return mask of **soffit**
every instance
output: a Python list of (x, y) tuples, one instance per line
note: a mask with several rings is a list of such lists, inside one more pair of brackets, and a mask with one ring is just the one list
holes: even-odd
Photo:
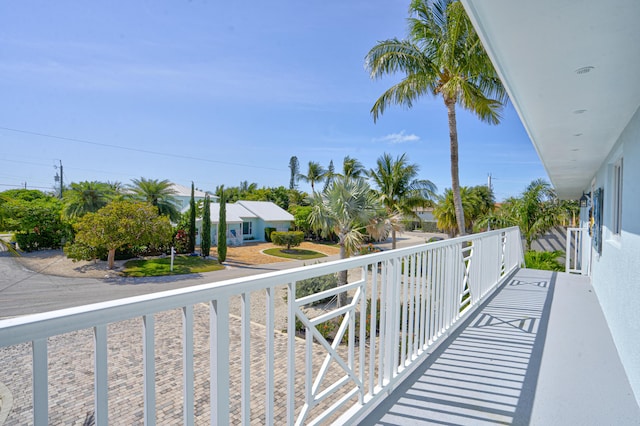
[[(561, 198), (578, 198), (596, 173), (640, 104), (640, 31), (638, 27), (640, 4), (637, 0), (588, 1), (554, 0), (527, 1), (517, 0), (462, 0), (496, 68), (552, 182)], [(585, 73), (576, 72), (585, 67), (594, 67)]]

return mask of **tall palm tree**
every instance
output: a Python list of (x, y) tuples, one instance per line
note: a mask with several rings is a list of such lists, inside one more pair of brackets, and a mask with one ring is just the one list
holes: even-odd
[(360, 161), (347, 155), (343, 160), (343, 171), (342, 176), (347, 177), (356, 178), (360, 177), (366, 173), (366, 169)]
[(456, 105), (461, 106), (490, 124), (497, 124), (500, 119), (500, 110), (508, 97), (483, 47), (460, 2), (451, 0), (412, 0), (410, 6), (409, 35), (407, 40), (391, 39), (380, 42), (370, 50), (365, 59), (367, 68), (372, 79), (399, 72), (405, 73), (405, 78), (382, 94), (370, 109), (375, 123), (389, 105), (396, 104), (410, 108), (422, 96), (428, 94), (441, 97), (447, 109), (450, 139), (451, 178), (458, 232), (465, 235), (465, 222), (460, 190), (458, 163), (458, 143), (456, 117)]
[(507, 199), (492, 219), (492, 223), (501, 226), (519, 226), (526, 243), (527, 250), (531, 250), (532, 242), (560, 223), (565, 213), (565, 208), (558, 200), (555, 192), (549, 183), (540, 179), (531, 182), (520, 197)]
[[(340, 251), (340, 258), (347, 258), (358, 250), (364, 238), (363, 230), (378, 231), (379, 206), (376, 198), (367, 182), (362, 178), (353, 179), (341, 177), (337, 177), (326, 190), (321, 193), (313, 193), (313, 199), (312, 210), (309, 216), (310, 223), (313, 229), (321, 233), (325, 237), (333, 233), (338, 236)], [(338, 285), (343, 285), (347, 283), (347, 270), (339, 272)], [(343, 292), (338, 299), (338, 305), (343, 306), (346, 302), (346, 296)]]
[(336, 174), (334, 165), (333, 160), (330, 160), (330, 162), (325, 174), (325, 183), (322, 191), (326, 191), (337, 174)]
[(174, 195), (176, 192), (172, 187), (172, 183), (168, 180), (146, 179), (143, 177), (139, 179), (132, 179), (132, 184), (128, 186), (134, 198), (140, 200), (145, 201), (157, 207), (159, 214), (168, 216), (171, 221), (176, 222), (180, 219), (180, 213), (177, 206), (177, 201)]
[(93, 181), (85, 181), (77, 183), (71, 183), (70, 188), (64, 192), (63, 200), (65, 205), (64, 210), (65, 215), (70, 218), (78, 218), (89, 212), (95, 212), (109, 203), (114, 196), (114, 192), (109, 185), (101, 182)]
[(309, 160), (307, 174), (300, 174), (298, 177), (304, 181), (310, 183), (312, 191), (312, 193), (315, 192), (315, 183), (321, 181), (326, 176), (326, 171), (318, 162), (310, 161)]
[(254, 182), (250, 183), (249, 182), (245, 180), (240, 182), (240, 186), (238, 188), (239, 196), (242, 200), (243, 199), (251, 193), (258, 189), (258, 184)]
[[(437, 227), (452, 237), (457, 233), (458, 227), (453, 196), (453, 191), (450, 189), (446, 189), (444, 195), (440, 198), (433, 211), (434, 218), (437, 220)], [(463, 207), (465, 224), (465, 229), (471, 229), (473, 225), (473, 221), (480, 204), (482, 203), (478, 195), (472, 191), (472, 188), (462, 186), (460, 190), (461, 199)]]
[(293, 190), (297, 188), (297, 181), (299, 173), (299, 162), (297, 157), (293, 155), (290, 159), (289, 165), (290, 171), (290, 179), (289, 190)]
[(119, 181), (107, 181), (106, 184), (109, 188), (111, 192), (112, 198), (114, 200), (121, 200), (126, 197), (126, 189), (123, 184)]
[[(388, 219), (410, 216), (417, 216), (413, 210), (417, 207), (423, 207), (428, 205), (435, 195), (437, 188), (431, 181), (417, 179), (419, 168), (418, 164), (410, 164), (405, 153), (395, 158), (385, 152), (376, 162), (376, 168), (370, 170), (368, 174), (378, 188), (376, 192), (382, 205), (384, 206)], [(397, 219), (391, 228), (392, 248), (396, 249), (396, 231), (401, 229), (400, 223)]]

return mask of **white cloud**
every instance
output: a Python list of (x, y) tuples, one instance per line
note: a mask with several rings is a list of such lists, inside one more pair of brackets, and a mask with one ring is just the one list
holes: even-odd
[(399, 144), (409, 142), (415, 142), (420, 140), (420, 137), (414, 134), (407, 135), (403, 129), (401, 132), (397, 133), (389, 134), (380, 138), (375, 138), (373, 142), (386, 142), (390, 144)]

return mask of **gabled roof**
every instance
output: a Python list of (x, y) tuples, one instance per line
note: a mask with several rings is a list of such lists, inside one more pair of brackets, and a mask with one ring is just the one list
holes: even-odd
[[(191, 188), (189, 187), (174, 183), (172, 183), (171, 190), (175, 191), (174, 196), (187, 197), (191, 197)], [(206, 192), (196, 189), (194, 191), (194, 198), (205, 198)], [(211, 198), (216, 200), (218, 197), (212, 195)]]
[[(255, 214), (245, 208), (241, 205), (236, 203), (232, 204), (226, 204), (226, 223), (240, 223), (247, 219), (258, 218)], [(212, 223), (218, 223), (219, 220), (220, 204), (211, 202), (210, 207), (210, 215)]]
[(266, 201), (238, 201), (234, 204), (240, 205), (256, 215), (255, 216), (260, 218), (265, 221), (293, 221), (295, 217), (274, 203)]

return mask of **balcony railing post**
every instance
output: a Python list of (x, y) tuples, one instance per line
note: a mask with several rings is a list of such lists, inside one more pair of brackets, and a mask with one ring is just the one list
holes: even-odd
[(33, 388), (34, 422), (35, 426), (45, 426), (49, 424), (48, 413), (48, 373), (47, 338), (32, 340), (32, 352), (33, 362), (32, 360)]
[(274, 362), (275, 358), (274, 339), (275, 309), (275, 294), (276, 290), (273, 286), (266, 289), (266, 302), (267, 306), (266, 315), (266, 349), (265, 382), (266, 389), (265, 414), (265, 425), (274, 425)]
[(288, 340), (287, 347), (287, 420), (287, 425), (293, 425), (295, 421), (295, 345), (296, 305), (295, 301), (296, 295), (296, 282), (294, 281), (287, 284), (287, 303), (288, 307), (287, 324), (287, 336)]
[(95, 371), (94, 375), (95, 401), (95, 422), (96, 426), (106, 426), (108, 423), (108, 362), (107, 329), (105, 325), (99, 325), (94, 327), (94, 343), (95, 348), (94, 361), (94, 367)]
[(193, 327), (193, 306), (189, 305), (182, 308), (183, 320), (183, 401), (184, 425), (190, 425), (194, 424), (194, 362), (193, 358), (194, 352)]
[(211, 417), (210, 421), (211, 425), (225, 426), (229, 424), (229, 406), (230, 402), (229, 393), (229, 309), (228, 307), (229, 298), (225, 296), (210, 302), (210, 329), (209, 333), (210, 337), (210, 379)]
[(251, 319), (250, 315), (251, 304), (250, 293), (246, 292), (241, 295), (241, 310), (242, 308), (241, 320), (241, 406), (242, 424), (247, 426), (250, 422), (250, 408), (251, 392), (250, 377), (251, 373), (250, 362), (250, 354), (251, 350), (250, 333)]
[(156, 406), (155, 383), (155, 362), (154, 315), (143, 315), (143, 374), (144, 388), (143, 392), (144, 404), (144, 422), (145, 426), (154, 426), (156, 423)]

